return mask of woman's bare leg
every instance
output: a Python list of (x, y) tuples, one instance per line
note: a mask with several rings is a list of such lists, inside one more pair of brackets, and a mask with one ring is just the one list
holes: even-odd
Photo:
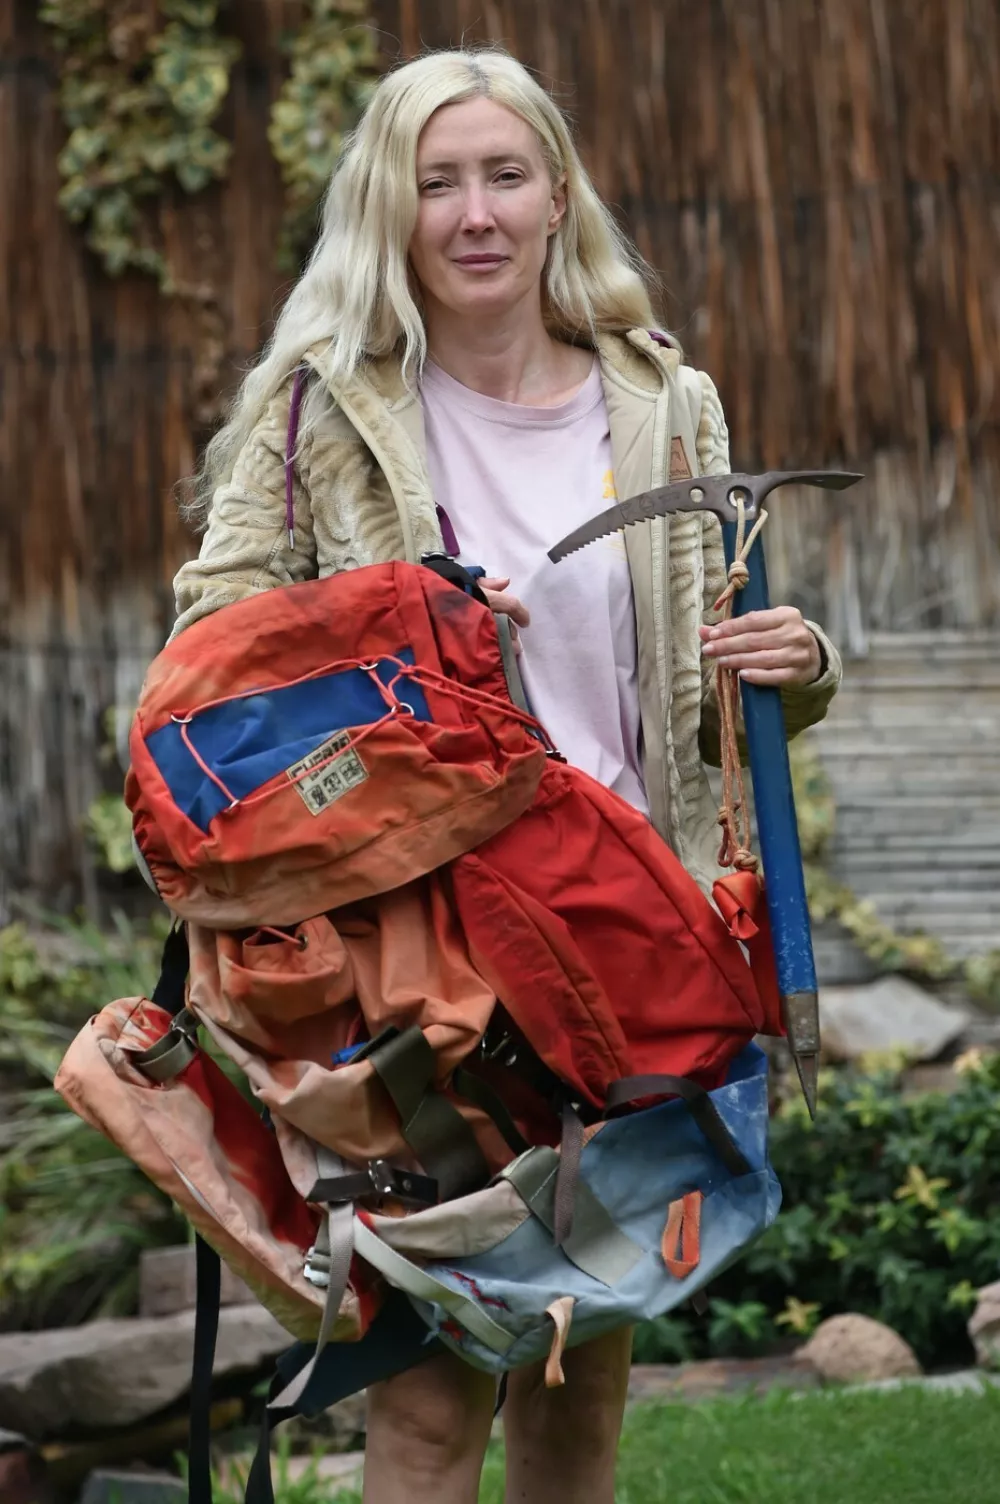
[(629, 1377), (633, 1331), (627, 1327), (565, 1352), (563, 1362), (566, 1383), (558, 1389), (545, 1389), (543, 1363), (511, 1373), (504, 1413), (507, 1446), (506, 1502), (514, 1504), (614, 1504), (614, 1470)]
[(495, 1379), (474, 1369), (451, 1353), (442, 1353), (396, 1377), (371, 1386), (368, 1391), (368, 1413), (363, 1496), (364, 1504), (477, 1504), (481, 1469), (491, 1428), (496, 1392)]

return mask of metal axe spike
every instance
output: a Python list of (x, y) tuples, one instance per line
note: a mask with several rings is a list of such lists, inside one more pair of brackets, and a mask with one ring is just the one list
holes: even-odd
[[(815, 1116), (820, 1042), (816, 974), (780, 689), (741, 682), (742, 702), (768, 908), (786, 1036), (808, 1109)], [(634, 496), (605, 510), (555, 545), (548, 556), (555, 563), (590, 542), (634, 524), (679, 511), (711, 511), (720, 518), (727, 564), (732, 565), (735, 554), (739, 502), (747, 524), (758, 518), (763, 500), (778, 487), (794, 483), (842, 491), (863, 478), (860, 473), (812, 470), (696, 477)], [(764, 556), (759, 536), (748, 555), (749, 582), (734, 598), (733, 614), (738, 616), (770, 606)]]

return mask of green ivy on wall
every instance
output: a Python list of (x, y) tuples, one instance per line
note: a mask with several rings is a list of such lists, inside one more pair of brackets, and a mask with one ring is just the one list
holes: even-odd
[(273, 107), (269, 135), (272, 151), (282, 170), (286, 196), (286, 214), (278, 255), (280, 269), (295, 273), (315, 234), (318, 204), (335, 165), (346, 134), (356, 125), (377, 81), (378, 49), (374, 31), (366, 23), (367, 0), (309, 0), (307, 19), (285, 46), (291, 58), (291, 71)]
[[(164, 292), (177, 292), (148, 209), (171, 183), (192, 194), (226, 175), (232, 147), (212, 126), (228, 93), (231, 68), (240, 54), (239, 43), (217, 33), (218, 0), (161, 0), (151, 5), (138, 0), (43, 0), (40, 16), (53, 30), (61, 58), (60, 101), (69, 136), (58, 161), (63, 184), (58, 200), (70, 219), (85, 226), (87, 242), (113, 276), (133, 267), (156, 276)], [(367, 0), (306, 0), (305, 19), (285, 43), (291, 70), (273, 106), (268, 136), (285, 185), (286, 212), (277, 259), (282, 270), (296, 272), (314, 235), (318, 205), (347, 134), (356, 124), (378, 77), (378, 48), (374, 30), (366, 23)]]
[(63, 184), (58, 200), (70, 219), (86, 226), (86, 240), (113, 276), (131, 267), (156, 275), (164, 291), (172, 291), (170, 274), (153, 224), (143, 209), (172, 182), (192, 194), (225, 175), (231, 147), (212, 127), (228, 91), (231, 68), (240, 53), (239, 43), (216, 32), (217, 0), (160, 0), (154, 7), (131, 0), (44, 0), (39, 15), (56, 33), (56, 44), (62, 54), (60, 99), (69, 135), (58, 162)]

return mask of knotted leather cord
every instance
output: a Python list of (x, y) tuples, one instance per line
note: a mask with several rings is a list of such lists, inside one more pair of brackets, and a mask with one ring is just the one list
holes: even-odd
[[(725, 666), (720, 660), (716, 666), (715, 681), (720, 720), (722, 799), (717, 821), (723, 832), (717, 860), (720, 866), (756, 873), (759, 865), (758, 859), (751, 849), (745, 785), (737, 735), (740, 695), (739, 671)], [(735, 556), (728, 570), (728, 583), (712, 609), (722, 611), (722, 621), (732, 618), (735, 594), (745, 588), (750, 576), (746, 559), (769, 515), (762, 509), (749, 534), (745, 536), (745, 505), (738, 492), (733, 500), (737, 510), (737, 527)]]

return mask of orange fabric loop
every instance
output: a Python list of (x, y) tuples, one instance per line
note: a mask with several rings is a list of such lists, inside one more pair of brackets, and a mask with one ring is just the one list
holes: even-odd
[(785, 1033), (776, 965), (762, 878), (752, 872), (738, 871), (716, 880), (713, 886), (713, 898), (731, 934), (746, 946), (754, 983), (764, 1014), (759, 1033), (783, 1038)]
[(561, 1387), (566, 1382), (562, 1364), (562, 1357), (569, 1334), (575, 1303), (575, 1297), (565, 1296), (557, 1299), (548, 1306), (545, 1313), (553, 1322), (554, 1330), (552, 1342), (545, 1368), (545, 1387), (550, 1388)]
[(667, 1269), (675, 1278), (682, 1279), (694, 1271), (700, 1262), (700, 1225), (703, 1196), (700, 1191), (692, 1191), (670, 1204), (661, 1247), (662, 1256)]

